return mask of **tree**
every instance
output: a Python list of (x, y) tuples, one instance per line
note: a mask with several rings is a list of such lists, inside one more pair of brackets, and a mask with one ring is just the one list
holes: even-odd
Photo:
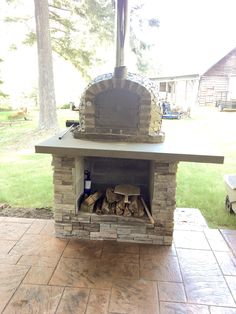
[(114, 29), (114, 11), (111, 0), (99, 0), (73, 1), (53, 0), (50, 5), (50, 14), (52, 38), (52, 49), (65, 59), (70, 61), (80, 72), (85, 79), (91, 79), (89, 70), (99, 63), (103, 62), (104, 60), (99, 59), (96, 52), (98, 47), (104, 46), (104, 51), (106, 45), (112, 42)]
[[(84, 1), (68, 0), (49, 0), (49, 13), (51, 37), (52, 50), (66, 60), (72, 63), (85, 79), (91, 79), (89, 72), (94, 66), (104, 61), (104, 59), (99, 58), (97, 53), (98, 47), (104, 46), (104, 51), (106, 50), (106, 46), (113, 41), (114, 23), (114, 9), (111, 0), (88, 0)], [(36, 35), (33, 28), (26, 36), (24, 43), (31, 45), (35, 43), (36, 39)], [(7, 19), (8, 22), (19, 21), (27, 23), (25, 18), (13, 17)]]
[(38, 55), (39, 84), (39, 105), (40, 109), (39, 118), (39, 128), (42, 129), (58, 128), (58, 125), (56, 111), (56, 105), (54, 87), (53, 69), (52, 58), (52, 53), (50, 33), (49, 26), (49, 21), (48, 0), (34, 0), (35, 8), (36, 34), (37, 41)]
[[(97, 47), (99, 47), (104, 43), (111, 42), (114, 36), (114, 3), (110, 0), (49, 0), (49, 6), (47, 0), (34, 0), (35, 9), (36, 35), (33, 31), (29, 32), (25, 43), (33, 43), (36, 39), (38, 50), (39, 86), (39, 105), (40, 109), (39, 124), (39, 129), (58, 128), (54, 87), (52, 57), (52, 49), (65, 59), (70, 61), (82, 74), (85, 78), (89, 78), (89, 70), (94, 64), (99, 62), (96, 53)], [(148, 47), (145, 41), (136, 36), (133, 28), (131, 32), (131, 48), (137, 56), (137, 63), (140, 71), (145, 72), (148, 66), (143, 61), (143, 53)], [(143, 26), (141, 15), (137, 14), (144, 4), (135, 6), (131, 12), (135, 16), (139, 26)], [(15, 21), (27, 23), (30, 18), (24, 17), (17, 18), (11, 17), (6, 21)], [(157, 25), (153, 18), (149, 26)], [(7, 0), (7, 2), (18, 2), (15, 0)], [(51, 28), (49, 28), (49, 18), (51, 23)]]
[(154, 45), (154, 41), (152, 36), (147, 36), (151, 31), (155, 31), (160, 25), (159, 19), (155, 17), (143, 17), (144, 0), (137, 0), (137, 2), (131, 9), (131, 22), (130, 41), (131, 51), (135, 54), (136, 58), (136, 65), (139, 72), (143, 74), (149, 74), (151, 66), (150, 62), (151, 58), (149, 54), (150, 50)]
[[(105, 62), (107, 57), (105, 53), (98, 57), (98, 49), (104, 48), (104, 53), (107, 49), (107, 46), (114, 43), (114, 31), (115, 9), (114, 0), (49, 0), (49, 13), (51, 36), (52, 49), (58, 54), (66, 60), (70, 61), (75, 67), (86, 79), (90, 79), (90, 71), (94, 66)], [(131, 10), (130, 37), (130, 47), (136, 57), (136, 62), (138, 70), (143, 73), (147, 73), (150, 65), (148, 60), (150, 59), (148, 53), (153, 44), (147, 41), (147, 36), (142, 35), (145, 31), (149, 32), (159, 26), (159, 22), (157, 18), (143, 16), (144, 0), (136, 0), (132, 2)], [(36, 36), (35, 31), (31, 29), (24, 42), (31, 45), (36, 41)], [(27, 17), (11, 17), (6, 20), (10, 22), (15, 21), (27, 23)], [(17, 1), (15, 0), (7, 0), (10, 1)]]

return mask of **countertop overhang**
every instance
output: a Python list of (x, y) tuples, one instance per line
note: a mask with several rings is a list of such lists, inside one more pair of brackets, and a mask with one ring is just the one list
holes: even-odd
[(174, 162), (181, 161), (223, 164), (224, 160), (224, 156), (220, 154), (212, 152), (211, 151), (210, 147), (201, 145), (201, 142), (197, 144), (195, 143), (180, 141), (182, 140), (176, 141), (167, 140), (163, 143), (156, 144), (150, 143), (138, 143), (116, 142), (109, 142), (75, 139), (71, 133), (68, 133), (59, 140), (59, 134), (45, 140), (35, 146), (35, 152), (38, 153), (51, 154), (63, 156), (79, 156), (111, 158), (118, 158), (137, 159)]

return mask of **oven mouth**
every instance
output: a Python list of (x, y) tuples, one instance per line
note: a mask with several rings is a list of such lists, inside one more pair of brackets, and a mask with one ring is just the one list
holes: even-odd
[[(140, 98), (137, 94), (123, 89), (110, 89), (106, 91), (100, 93), (96, 96), (94, 100), (95, 108), (95, 122), (98, 127), (110, 128), (114, 130), (119, 130), (122, 128), (133, 129), (137, 129), (139, 119), (138, 115)], [(129, 110), (126, 110), (128, 106)]]

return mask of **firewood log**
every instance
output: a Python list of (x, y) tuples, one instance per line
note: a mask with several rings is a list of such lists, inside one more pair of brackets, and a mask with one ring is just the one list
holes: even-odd
[(132, 214), (130, 210), (129, 209), (129, 208), (127, 203), (124, 211), (123, 216), (128, 217), (130, 217)]
[(96, 214), (101, 215), (102, 213), (101, 207), (100, 207), (95, 210)]
[(101, 199), (102, 193), (103, 192), (98, 191), (93, 194), (89, 195), (88, 197), (84, 199), (80, 206), (80, 210), (84, 212), (87, 212), (92, 213), (94, 210), (96, 201), (98, 201), (100, 197)]
[(136, 217), (140, 218), (144, 216), (145, 215), (145, 211), (144, 206), (139, 196), (137, 199), (137, 209), (134, 211), (133, 216)]
[(114, 203), (109, 204), (109, 214), (115, 214), (116, 210), (116, 202), (112, 202)]
[(112, 203), (120, 201), (122, 199), (122, 195), (121, 195), (114, 193), (114, 189), (110, 187), (109, 186), (106, 190), (106, 198), (108, 203)]
[(87, 203), (83, 202), (80, 206), (80, 211), (85, 212), (92, 213), (94, 208), (94, 204), (88, 205)]
[(130, 199), (129, 209), (132, 214), (138, 210), (138, 196), (131, 196)]
[(96, 191), (96, 192), (90, 195), (86, 198), (85, 199), (83, 203), (84, 203), (89, 206), (93, 205), (102, 195), (102, 192), (98, 191)]
[(103, 198), (101, 197), (95, 204), (95, 212), (99, 215), (103, 214), (102, 213), (102, 208)]
[(102, 206), (101, 210), (103, 214), (109, 214), (110, 210), (109, 208), (109, 204), (106, 199), (106, 196), (103, 200)]
[(124, 198), (123, 198), (118, 202), (116, 204), (116, 215), (121, 216), (123, 215), (125, 209), (125, 205)]

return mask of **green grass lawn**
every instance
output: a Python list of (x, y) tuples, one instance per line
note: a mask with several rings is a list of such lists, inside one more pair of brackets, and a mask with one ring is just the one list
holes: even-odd
[(236, 216), (228, 213), (225, 209), (225, 201), (226, 193), (223, 176), (228, 173), (236, 173), (236, 127), (235, 123), (236, 119), (236, 112), (218, 112), (213, 108), (204, 108), (195, 114), (192, 119), (173, 121), (164, 121), (163, 126), (166, 130), (166, 135), (170, 136), (174, 139), (180, 136), (188, 138), (194, 142), (197, 137), (196, 145), (201, 152), (201, 138), (203, 143), (207, 143), (207, 147), (210, 152), (213, 147), (225, 156), (224, 164), (189, 163), (185, 162), (179, 163), (177, 175), (177, 207), (187, 207), (199, 208), (206, 219), (210, 227), (215, 227), (236, 228)]
[(199, 208), (207, 221), (210, 227), (223, 227), (235, 229), (236, 227), (236, 216), (228, 213), (225, 209), (225, 199), (226, 193), (223, 179), (224, 173), (233, 173), (234, 168), (225, 167), (221, 165), (189, 163), (180, 163), (177, 178), (177, 207), (188, 207)]
[[(51, 135), (47, 132), (38, 132), (37, 127), (38, 112), (34, 111), (29, 114), (29, 120), (19, 120), (12, 123), (7, 123), (9, 113), (5, 112), (0, 112), (0, 203), (6, 203), (12, 206), (29, 207), (48, 207), (52, 206), (53, 196), (51, 157), (50, 155), (38, 154), (34, 154), (34, 145)], [(60, 126), (64, 128), (66, 119), (72, 118), (72, 112), (68, 110), (58, 110)]]
[(48, 207), (52, 206), (52, 195), (53, 189), (52, 180), (51, 157), (50, 155), (44, 155), (34, 154), (15, 154), (7, 159), (0, 155), (1, 160), (0, 169), (1, 176), (0, 177), (0, 203), (6, 203), (13, 206), (32, 207)]
[(13, 112), (9, 111), (2, 111), (4, 112), (0, 112), (0, 122), (3, 121), (8, 121), (8, 116)]
[[(209, 226), (214, 227), (236, 228), (236, 216), (232, 215), (225, 211), (224, 203), (226, 194), (224, 184), (223, 176), (227, 173), (236, 173), (236, 128), (235, 124), (236, 118), (236, 112), (229, 113), (225, 112), (219, 113), (213, 108), (207, 108), (197, 113), (190, 119), (174, 121), (163, 121), (163, 128), (166, 133), (166, 138), (170, 137), (174, 140), (180, 136), (189, 136), (194, 141), (193, 133), (200, 139), (206, 140), (210, 148), (215, 147), (221, 151), (225, 157), (225, 161), (223, 165), (219, 164), (191, 163), (183, 162), (179, 163), (177, 178), (177, 206), (199, 208), (208, 222)], [(35, 143), (50, 135), (36, 132), (37, 120), (37, 112), (31, 112), (29, 121), (18, 121), (11, 126), (8, 124), (1, 124), (7, 116), (7, 112), (0, 112), (0, 199), (0, 203), (7, 203), (13, 206), (32, 207), (48, 207), (52, 206), (53, 191), (51, 161), (51, 156), (42, 154), (35, 154), (33, 148)], [(78, 119), (74, 112), (64, 110), (58, 110), (60, 124), (64, 128), (65, 119)]]

